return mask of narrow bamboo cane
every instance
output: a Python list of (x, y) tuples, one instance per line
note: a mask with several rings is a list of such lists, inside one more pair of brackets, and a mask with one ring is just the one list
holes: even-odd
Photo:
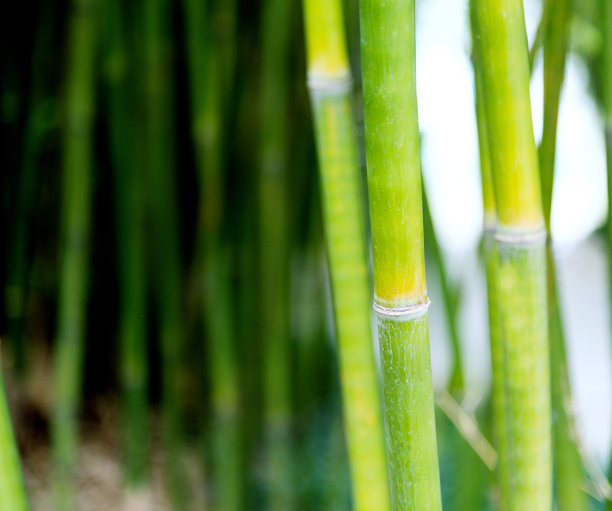
[[(222, 187), (224, 115), (226, 111), (224, 99), (230, 95), (226, 92), (231, 85), (233, 55), (231, 45), (214, 45), (212, 39), (211, 6), (199, 1), (189, 0), (184, 3), (190, 82), (190, 92), (192, 111), (192, 134), (194, 141), (201, 193), (201, 202), (197, 238), (198, 267), (202, 269), (204, 307), (203, 312), (212, 402), (212, 422), (207, 437), (208, 451), (211, 455), (212, 505), (214, 509), (237, 510), (243, 508), (244, 492), (242, 485), (242, 454), (239, 421), (239, 385), (236, 367), (237, 363), (232, 328), (232, 316), (227, 250), (223, 248), (220, 234), (222, 217), (224, 191)], [(222, 16), (231, 31), (233, 17), (232, 2), (222, 2), (227, 15)], [(226, 42), (233, 40), (233, 34), (225, 33)], [(226, 50), (221, 58), (221, 48)]]
[(26, 511), (29, 509), (25, 487), (21, 470), (18, 448), (15, 439), (11, 422), (10, 412), (7, 400), (3, 380), (2, 369), (0, 366), (0, 511)]
[(289, 91), (288, 72), (290, 40), (291, 14), (294, 2), (289, 0), (265, 0), (262, 7), (261, 30), (260, 136), (259, 225), (261, 294), (261, 332), (263, 348), (264, 453), (266, 493), (268, 509), (280, 511), (294, 507), (292, 485), (294, 467), (291, 461), (291, 425), (292, 413), (290, 383), (290, 358), (291, 350), (288, 325), (289, 310), (288, 305), (288, 205), (287, 184), (288, 175), (287, 158), (287, 107)]
[(494, 441), (498, 452), (499, 460), (496, 472), (500, 498), (500, 510), (505, 510), (505, 499), (508, 494), (508, 460), (507, 441), (505, 431), (505, 418), (506, 404), (504, 381), (503, 352), (500, 317), (498, 304), (499, 300), (498, 283), (499, 259), (497, 248), (494, 238), (496, 221), (495, 199), (493, 187), (490, 151), (487, 126), (485, 93), (482, 70), (481, 50), (476, 35), (478, 31), (475, 9), (475, 0), (470, 0), (470, 14), (472, 37), (472, 61), (474, 69), (475, 97), (483, 204), (483, 246), (487, 287), (487, 297), (492, 377), (492, 426)]
[(502, 342), (505, 397), (505, 428), (508, 469), (508, 492), (502, 496), (504, 508), (511, 511), (528, 509), (547, 511), (552, 507), (552, 479), (549, 351), (547, 329), (545, 239), (544, 219), (542, 213), (537, 155), (532, 129), (529, 90), (529, 63), (522, 2), (515, 0), (476, 0), (475, 5), (477, 37), (479, 41), (486, 103), (486, 116), (496, 208), (499, 263), (497, 286)]
[(543, 28), (544, 76), (544, 117), (542, 138), (539, 150), (540, 173), (545, 222), (549, 240), (547, 246), (548, 290), (548, 313), (550, 344), (553, 433), (553, 455), (555, 483), (555, 498), (560, 511), (577, 511), (589, 509), (588, 495), (584, 490), (586, 481), (581, 457), (576, 444), (575, 421), (571, 407), (571, 394), (565, 349), (565, 341), (556, 280), (556, 273), (552, 247), (550, 223), (554, 176), (557, 122), (561, 92), (565, 70), (565, 64), (569, 40), (569, 25), (572, 9), (572, 0), (564, 0), (557, 2), (547, 0), (544, 10)]
[(389, 488), (385, 459), (379, 387), (371, 333), (365, 237), (360, 187), (360, 179), (351, 101), (351, 77), (346, 53), (341, 1), (304, 0), (304, 9), (308, 59), (308, 82), (315, 122), (328, 259), (338, 340), (344, 416), (351, 471), (354, 509), (360, 511), (389, 509)]
[(138, 490), (147, 484), (148, 475), (147, 462), (148, 438), (147, 401), (146, 306), (145, 243), (143, 227), (144, 199), (140, 184), (142, 183), (142, 163), (135, 149), (138, 145), (137, 135), (138, 131), (134, 94), (129, 79), (133, 76), (128, 70), (133, 63), (128, 46), (125, 17), (121, 2), (110, 0), (106, 5), (106, 61), (110, 134), (113, 162), (118, 241), (117, 239), (120, 294), (119, 349), (123, 407), (123, 433), (124, 481), (128, 491)]
[(152, 244), (153, 280), (159, 324), (161, 352), (162, 428), (165, 482), (173, 510), (186, 510), (189, 504), (188, 490), (180, 457), (183, 431), (180, 416), (180, 383), (184, 342), (182, 307), (182, 280), (179, 250), (174, 143), (173, 139), (170, 29), (171, 2), (165, 0), (147, 0), (142, 3), (142, 37), (144, 64), (144, 145), (148, 184), (148, 214), (151, 220)]
[(441, 289), (443, 306), (453, 359), (450, 377), (447, 386), (448, 390), (455, 396), (463, 396), (465, 389), (465, 380), (463, 371), (462, 352), (457, 322), (457, 295), (457, 291), (451, 288), (443, 258), (442, 252), (440, 247), (433, 223), (430, 210), (426, 187), (423, 185), (423, 200), (424, 234), (427, 246), (431, 247), (432, 257), (434, 263), (437, 271)]
[(441, 506), (429, 345), (427, 309), (429, 304), (425, 279), (422, 205), (415, 75), (415, 16), (413, 0), (396, 0), (385, 2), (362, 0), (360, 9), (366, 152), (374, 269), (374, 306), (377, 312), (384, 399), (387, 452), (391, 482), (391, 505), (393, 510), (440, 510)]
[[(602, 82), (604, 115), (607, 179), (607, 192), (609, 208), (607, 224), (608, 258), (610, 309), (612, 313), (612, 217), (610, 204), (612, 204), (612, 2), (605, 0), (601, 0), (601, 7), (603, 34), (602, 63)], [(607, 501), (607, 510), (612, 511), (612, 501)], [(612, 470), (609, 469), (609, 478), (612, 482)], [(610, 460), (610, 467), (612, 467), (612, 454)]]
[(91, 215), (92, 134), (94, 99), (95, 14), (96, 4), (89, 0), (78, 0), (73, 3), (69, 25), (66, 87), (66, 111), (63, 147), (63, 157), (61, 229), (62, 234), (57, 343), (55, 349), (54, 379), (53, 383), (54, 401), (51, 429), (54, 476), (53, 480), (55, 507), (58, 511), (68, 511), (75, 508), (75, 475), (77, 470), (78, 434), (78, 412), (80, 404), (84, 343), (85, 315)]

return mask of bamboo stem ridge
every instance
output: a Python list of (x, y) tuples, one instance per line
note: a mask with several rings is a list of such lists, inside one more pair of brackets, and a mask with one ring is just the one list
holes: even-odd
[(383, 386), (387, 451), (391, 482), (392, 510), (440, 510), (441, 504), (428, 333), (427, 306), (428, 302), (425, 278), (422, 204), (415, 74), (415, 16), (413, 0), (397, 0), (385, 2), (362, 0), (360, 6), (361, 39), (366, 151), (374, 269), (374, 305), (377, 312)]
[(384, 511), (390, 509), (379, 387), (371, 331), (366, 253), (366, 241), (362, 221), (365, 217), (361, 202), (360, 181), (353, 115), (351, 104), (351, 80), (345, 44), (341, 2), (337, 0), (304, 0), (304, 8), (308, 55), (308, 83), (315, 122), (328, 260), (333, 298), (336, 329), (338, 341), (344, 417), (349, 457), (355, 511)]
[(502, 349), (505, 404), (503, 433), (507, 452), (508, 489), (502, 483), (502, 497), (504, 509), (515, 511), (527, 509), (542, 511), (552, 508), (551, 406), (549, 349), (548, 345), (545, 241), (546, 237), (541, 201), (537, 153), (532, 129), (529, 89), (529, 63), (522, 2), (514, 0), (475, 0), (475, 28), (479, 46), (486, 103), (485, 108), (497, 220), (496, 235), (499, 259), (497, 287)]

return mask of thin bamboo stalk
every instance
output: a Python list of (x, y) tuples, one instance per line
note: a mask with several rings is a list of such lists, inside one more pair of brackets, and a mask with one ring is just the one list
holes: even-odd
[(571, 394), (565, 348), (565, 341), (556, 280), (556, 272), (552, 248), (550, 223), (554, 176), (557, 122), (562, 85), (564, 78), (566, 57), (569, 43), (569, 26), (572, 10), (572, 0), (555, 1), (547, 0), (544, 7), (543, 21), (544, 83), (544, 116), (542, 138), (539, 150), (540, 173), (545, 222), (549, 240), (546, 251), (548, 274), (548, 309), (551, 367), (551, 382), (553, 422), (553, 435), (555, 490), (555, 497), (559, 510), (576, 511), (589, 509), (589, 500), (584, 488), (586, 484), (581, 456), (576, 443), (575, 422), (571, 407)]
[(550, 375), (547, 324), (546, 289), (545, 230), (541, 202), (537, 155), (532, 129), (529, 90), (529, 62), (522, 2), (514, 0), (475, 0), (476, 36), (479, 41), (486, 105), (486, 116), (497, 218), (497, 237), (499, 261), (497, 286), (502, 342), (505, 401), (505, 419), (504, 432), (506, 437), (508, 485), (507, 493), (502, 495), (504, 508), (511, 511), (528, 509), (549, 510), (552, 505), (552, 465), (551, 452)]
[(161, 370), (162, 402), (162, 427), (166, 484), (173, 510), (185, 510), (189, 505), (188, 490), (180, 457), (183, 431), (180, 415), (180, 384), (184, 343), (182, 307), (182, 279), (179, 249), (175, 171), (175, 151), (173, 138), (170, 30), (171, 3), (166, 0), (146, 0), (142, 5), (142, 36), (144, 63), (144, 109), (145, 113), (144, 142), (145, 158), (149, 188), (148, 205), (152, 228), (152, 258), (154, 273), (153, 281), (159, 324), (162, 366)]
[(55, 349), (54, 382), (54, 403), (51, 428), (54, 472), (53, 484), (54, 488), (55, 510), (68, 511), (75, 508), (75, 495), (74, 478), (77, 470), (78, 434), (78, 413), (80, 401), (84, 344), (85, 310), (87, 299), (87, 280), (91, 215), (92, 134), (94, 102), (94, 59), (96, 43), (96, 33), (95, 3), (89, 0), (75, 0), (69, 24), (66, 87), (66, 111), (63, 147), (63, 157), (61, 229), (62, 233), (57, 342)]
[(384, 400), (388, 459), (391, 484), (391, 505), (393, 510), (440, 510), (441, 506), (429, 345), (427, 309), (429, 304), (425, 279), (422, 203), (415, 74), (415, 16), (413, 0), (396, 0), (388, 2), (362, 0), (360, 10), (366, 153), (374, 267), (374, 306), (377, 311)]
[(292, 1), (284, 0), (267, 0), (263, 2), (261, 24), (260, 144), (259, 224), (261, 296), (261, 332), (263, 347), (263, 370), (264, 434), (266, 492), (268, 509), (280, 511), (293, 508), (293, 465), (291, 461), (291, 425), (292, 413), (290, 383), (290, 364), (291, 346), (289, 341), (288, 274), (288, 262), (289, 245), (288, 241), (287, 146), (287, 108), (289, 91), (288, 74)]
[(492, 378), (492, 428), (494, 440), (498, 452), (497, 481), (499, 489), (501, 510), (505, 510), (505, 496), (509, 493), (508, 480), (508, 461), (507, 440), (505, 432), (505, 421), (506, 401), (504, 383), (503, 348), (502, 344), (500, 316), (498, 307), (499, 297), (498, 285), (499, 257), (494, 237), (496, 221), (496, 214), (486, 114), (486, 106), (480, 46), (476, 35), (478, 30), (475, 9), (475, 0), (470, 0), (470, 15), (472, 30), (472, 58), (475, 80), (475, 100), (478, 136), (483, 205), (483, 247), (487, 288), (487, 298)]
[(7, 400), (3, 381), (2, 368), (0, 368), (0, 480), (0, 511), (27, 511), (29, 507), (21, 469), (18, 449), (15, 440), (11, 423), (10, 411)]
[(449, 391), (455, 396), (462, 396), (465, 391), (465, 382), (463, 370), (462, 352), (457, 322), (457, 291), (452, 288), (447, 275), (447, 271), (445, 266), (441, 249), (438, 241), (430, 211), (426, 187), (423, 185), (423, 199), (424, 233), (426, 244), (431, 247), (432, 257), (437, 271), (442, 293), (442, 301), (453, 359), (450, 377), (447, 386)]
[(363, 225), (364, 213), (361, 202), (360, 181), (351, 99), (351, 79), (345, 44), (341, 1), (305, 0), (304, 9), (308, 56), (308, 81), (314, 117), (319, 159), (323, 209), (336, 329), (338, 338), (344, 417), (351, 472), (354, 509), (360, 511), (389, 509), (389, 490), (384, 449), (379, 386), (371, 333), (365, 235)]
[(124, 480), (128, 490), (138, 490), (147, 484), (148, 475), (147, 460), (148, 441), (147, 392), (146, 294), (145, 239), (143, 228), (144, 202), (143, 192), (140, 185), (143, 181), (141, 160), (135, 150), (138, 146), (135, 99), (129, 80), (132, 76), (129, 72), (131, 60), (126, 35), (126, 24), (121, 2), (112, 0), (107, 2), (106, 31), (108, 105), (116, 203), (118, 263), (120, 292), (119, 361), (123, 398), (123, 434)]
[[(192, 115), (192, 134), (196, 151), (196, 161), (199, 173), (201, 205), (197, 237), (197, 259), (202, 272), (204, 306), (203, 311), (204, 327), (207, 334), (207, 357), (212, 399), (212, 423), (207, 438), (211, 455), (212, 505), (214, 509), (236, 510), (243, 508), (244, 492), (242, 485), (242, 455), (239, 417), (239, 385), (232, 327), (232, 297), (230, 291), (228, 253), (221, 240), (221, 225), (223, 213), (223, 163), (224, 103), (233, 73), (232, 63), (235, 59), (231, 42), (234, 38), (232, 33), (226, 32), (223, 45), (213, 44), (210, 6), (198, 1), (188, 0), (184, 5), (187, 37)], [(222, 17), (231, 32), (234, 19), (232, 5), (236, 2), (222, 2), (227, 15)]]

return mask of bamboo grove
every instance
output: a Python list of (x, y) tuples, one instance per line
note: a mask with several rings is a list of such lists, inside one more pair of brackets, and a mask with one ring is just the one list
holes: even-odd
[[(419, 118), (423, 88), (418, 86), (420, 17), (428, 3), (415, 0), (134, 0), (35, 0), (29, 5), (8, 5), (0, 33), (1, 192), (0, 311), (0, 511), (103, 509), (439, 511), (578, 511), (612, 509), (612, 487), (605, 476), (609, 462), (589, 454), (574, 407), (571, 346), (589, 339), (573, 340), (554, 225), (564, 84), (570, 59), (580, 62), (588, 83), (589, 100), (598, 107), (607, 163), (607, 199), (612, 204), (612, 0), (528, 0), (538, 19), (532, 31), (526, 23), (527, 0), (464, 0), (457, 26), (465, 29), (480, 189), (472, 198), (455, 196), (453, 209), (475, 202), (482, 211), (482, 231), (470, 252), (478, 268), (468, 276), (445, 244), (442, 212), (437, 191), (446, 185), (432, 178), (424, 150), (429, 137)], [(608, 272), (612, 276), (612, 224), (609, 220), (589, 237), (607, 248)], [(471, 343), (477, 331), (486, 331), (487, 352), (475, 361)], [(482, 311), (469, 315), (466, 287), (479, 297)], [(479, 364), (490, 368), (490, 380), (474, 382), (471, 371)], [(532, 93), (539, 78), (543, 95)]]

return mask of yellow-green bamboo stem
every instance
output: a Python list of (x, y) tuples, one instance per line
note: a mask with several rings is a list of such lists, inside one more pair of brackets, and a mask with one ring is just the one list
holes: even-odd
[(576, 444), (575, 422), (571, 407), (571, 395), (565, 350), (565, 341), (557, 287), (555, 267), (552, 249), (550, 222), (553, 191), (557, 122), (562, 86), (564, 78), (566, 57), (569, 44), (569, 26), (572, 10), (572, 0), (555, 1), (547, 0), (543, 8), (544, 96), (544, 117), (542, 139), (539, 149), (540, 174), (542, 186), (542, 199), (549, 242), (547, 246), (548, 290), (548, 313), (550, 341), (554, 468), (555, 484), (555, 498), (559, 511), (581, 511), (589, 508), (589, 500), (584, 488), (586, 484), (582, 460)]
[(95, 14), (96, 4), (89, 0), (76, 0), (69, 22), (66, 93), (66, 111), (63, 147), (63, 160), (61, 230), (62, 234), (57, 342), (55, 349), (54, 383), (54, 403), (51, 427), (54, 471), (53, 485), (56, 511), (69, 511), (75, 508), (75, 477), (77, 469), (78, 435), (78, 411), (80, 406), (86, 305), (90, 231), (92, 154), (92, 135), (94, 100)]
[(207, 1), (187, 0), (184, 4), (189, 68), (192, 121), (192, 133), (200, 182), (200, 212), (197, 236), (197, 264), (203, 284), (203, 321), (207, 337), (206, 341), (208, 369), (210, 377), (212, 414), (210, 428), (206, 437), (210, 461), (212, 489), (210, 501), (213, 509), (232, 511), (243, 508), (244, 491), (242, 485), (242, 448), (240, 434), (239, 387), (232, 321), (232, 303), (228, 251), (222, 246), (221, 235), (224, 190), (223, 185), (224, 98), (229, 97), (234, 58), (232, 44), (234, 19), (235, 2), (222, 2), (217, 11), (222, 28), (228, 26), (224, 38), (225, 44), (215, 44), (211, 32), (219, 26), (210, 22), (215, 11)]
[(363, 221), (365, 217), (361, 202), (360, 179), (351, 101), (351, 77), (346, 53), (341, 1), (335, 0), (304, 0), (304, 7), (308, 62), (308, 79), (313, 110), (319, 159), (324, 221), (338, 344), (343, 400), (344, 419), (351, 471), (354, 509), (358, 511), (374, 510), (381, 511), (389, 509), (389, 489), (386, 466), (379, 386), (371, 335), (369, 286), (367, 272), (365, 231)]
[(10, 413), (5, 391), (2, 372), (2, 368), (0, 366), (0, 511), (26, 511), (29, 509), (26, 492), (20, 465), (19, 454), (12, 427)]
[(364, 101), (366, 153), (374, 267), (374, 306), (377, 311), (384, 400), (384, 410), (391, 493), (392, 510), (432, 511), (441, 509), (441, 501), (434, 414), (427, 313), (428, 302), (425, 278), (423, 224), (415, 70), (415, 16), (413, 0), (361, 0), (360, 7), (362, 65)]
[(505, 431), (505, 417), (506, 403), (504, 383), (503, 351), (499, 310), (498, 303), (499, 299), (498, 286), (499, 257), (494, 237), (496, 221), (496, 214), (486, 113), (485, 93), (482, 70), (482, 60), (477, 31), (477, 25), (474, 0), (470, 0), (470, 15), (472, 31), (472, 60), (474, 71), (476, 116), (478, 136), (483, 205), (483, 243), (487, 289), (487, 297), (492, 377), (492, 428), (494, 440), (498, 453), (498, 463), (496, 472), (500, 509), (505, 510), (505, 498), (508, 494), (508, 460), (507, 441)]
[(507, 492), (502, 492), (503, 507), (511, 511), (530, 509), (537, 511), (549, 510), (552, 505), (552, 464), (551, 453), (550, 374), (547, 325), (545, 235), (541, 202), (537, 155), (532, 129), (529, 89), (529, 61), (522, 2), (518, 0), (475, 0), (475, 26), (482, 66), (486, 118), (496, 209), (499, 264), (497, 279), (498, 303), (502, 343), (505, 402), (504, 432), (506, 439), (508, 484)]

